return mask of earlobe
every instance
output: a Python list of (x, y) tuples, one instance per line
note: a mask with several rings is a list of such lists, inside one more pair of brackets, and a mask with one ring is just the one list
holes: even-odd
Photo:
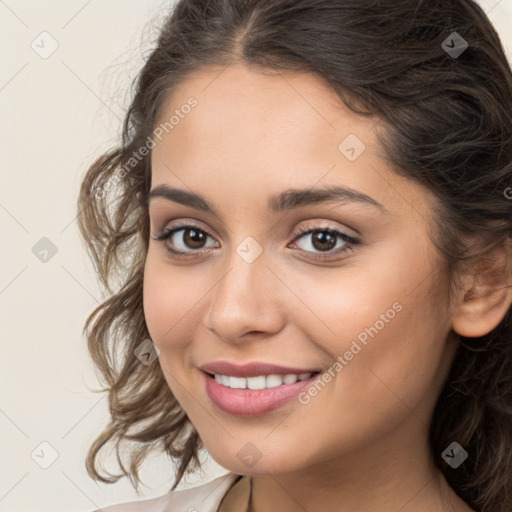
[(509, 237), (506, 242), (492, 249), (479, 258), (476, 263), (468, 264), (463, 272), (459, 272), (459, 288), (456, 295), (452, 318), (452, 328), (458, 334), (465, 337), (479, 337), (487, 334), (500, 324), (509, 309), (512, 302), (512, 253)]

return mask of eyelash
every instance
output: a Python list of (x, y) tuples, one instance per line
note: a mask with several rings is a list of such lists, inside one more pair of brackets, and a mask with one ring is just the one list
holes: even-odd
[[(314, 257), (320, 260), (329, 260), (334, 258), (343, 253), (347, 253), (353, 251), (355, 246), (361, 243), (359, 240), (338, 230), (328, 227), (316, 226), (318, 227), (305, 227), (299, 228), (293, 239), (293, 242), (307, 234), (318, 232), (326, 232), (335, 236), (337, 240), (340, 239), (347, 243), (348, 245), (328, 254), (319, 253)], [(185, 223), (180, 223), (166, 229), (154, 236), (153, 240), (162, 243), (167, 251), (174, 257), (183, 258), (193, 257), (205, 253), (209, 249), (200, 249), (188, 251), (182, 251), (170, 248), (165, 242), (174, 234), (187, 228), (191, 228), (201, 232), (212, 238), (214, 237), (205, 230), (193, 224)], [(312, 251), (304, 251), (309, 253)]]

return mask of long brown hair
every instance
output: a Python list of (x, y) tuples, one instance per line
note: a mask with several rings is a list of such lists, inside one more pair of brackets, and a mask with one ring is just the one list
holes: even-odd
[[(500, 39), (481, 7), (469, 0), (179, 0), (163, 24), (157, 43), (139, 74), (119, 145), (97, 159), (84, 175), (78, 202), (80, 230), (107, 297), (88, 317), (84, 328), (90, 354), (108, 393), (111, 421), (89, 449), (86, 466), (91, 478), (112, 483), (124, 475), (138, 488), (138, 468), (151, 449), (159, 448), (179, 463), (173, 490), (185, 473), (199, 464), (200, 437), (168, 387), (159, 364), (143, 365), (133, 352), (149, 336), (142, 308), (144, 262), (148, 247), (149, 227), (147, 204), (151, 173), (151, 152), (142, 157), (140, 148), (149, 146), (164, 99), (190, 73), (209, 66), (225, 66), (238, 61), (262, 69), (310, 72), (328, 81), (345, 105), (361, 116), (376, 116), (386, 127), (379, 139), (395, 171), (424, 184), (441, 199), (433, 241), (446, 257), (450, 272), (458, 262), (472, 257), (462, 240), (476, 235), (485, 247), (508, 242), (511, 235), (512, 203), (505, 190), (512, 185), (512, 75)], [(479, 511), (504, 512), (512, 511), (512, 326), (510, 309), (498, 327), (483, 337), (469, 340), (462, 336), (449, 376), (436, 404), (429, 440), (436, 462), (453, 489), (471, 506)], [(96, 458), (103, 445), (114, 443), (122, 475), (99, 474)], [(449, 467), (440, 456), (453, 440), (462, 445), (471, 456), (456, 470)], [(133, 441), (128, 470), (119, 456), (122, 442)], [(458, 55), (449, 48), (462, 49)]]

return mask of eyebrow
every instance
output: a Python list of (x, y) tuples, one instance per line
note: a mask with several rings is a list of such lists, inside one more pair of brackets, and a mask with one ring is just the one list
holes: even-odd
[[(289, 189), (277, 195), (271, 196), (268, 202), (267, 210), (273, 213), (278, 213), (283, 211), (287, 211), (319, 203), (335, 201), (346, 202), (352, 202), (360, 204), (364, 206), (375, 207), (386, 213), (387, 211), (381, 204), (371, 197), (348, 187), (333, 186), (329, 186), (321, 189)], [(180, 189), (172, 188), (164, 184), (161, 184), (152, 189), (148, 197), (149, 202), (154, 198), (159, 197), (191, 207), (198, 210), (212, 214), (219, 217), (219, 213), (215, 207), (203, 197), (198, 194)]]

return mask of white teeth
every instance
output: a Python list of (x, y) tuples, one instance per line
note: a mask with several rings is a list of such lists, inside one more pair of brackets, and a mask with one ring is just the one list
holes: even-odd
[(247, 378), (247, 388), (254, 390), (263, 389), (266, 387), (266, 380), (265, 376), (258, 376), (256, 377), (251, 377)]
[(298, 376), (294, 374), (288, 374), (284, 376), (283, 381), (284, 384), (291, 384), (295, 383), (298, 379)]
[(298, 381), (307, 380), (313, 373), (304, 373), (299, 375), (295, 374), (278, 375), (274, 374), (266, 376), (265, 375), (246, 378), (214, 374), (215, 381), (225, 386), (235, 389), (242, 389), (261, 390), (261, 389), (277, 387), (284, 384), (292, 384)]
[(229, 379), (229, 387), (237, 389), (245, 389), (247, 386), (247, 382), (246, 378), (242, 378), (230, 376)]
[(283, 384), (283, 380), (281, 376), (279, 375), (268, 375), (266, 378), (266, 387), (269, 388), (275, 387), (279, 386)]

